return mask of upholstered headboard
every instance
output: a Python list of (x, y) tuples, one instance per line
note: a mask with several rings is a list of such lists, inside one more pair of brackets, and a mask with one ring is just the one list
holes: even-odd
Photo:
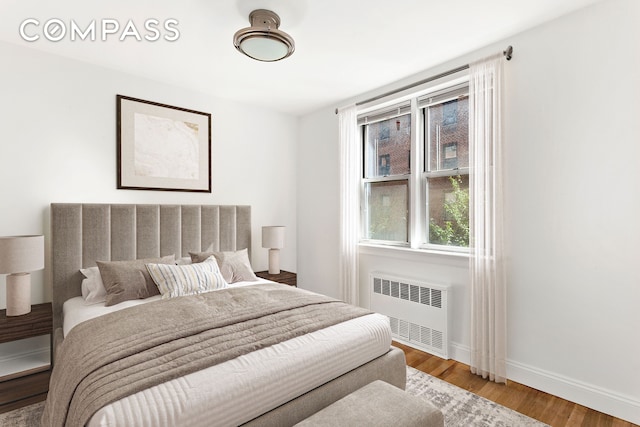
[(188, 251), (229, 251), (247, 248), (251, 250), (251, 206), (108, 204), (63, 204), (53, 203), (51, 207), (51, 242), (53, 301), (53, 331), (62, 326), (62, 305), (69, 298), (81, 295), (81, 284), (83, 277), (79, 269), (94, 266), (96, 260), (110, 261), (148, 258), (174, 254), (178, 257), (188, 256)]

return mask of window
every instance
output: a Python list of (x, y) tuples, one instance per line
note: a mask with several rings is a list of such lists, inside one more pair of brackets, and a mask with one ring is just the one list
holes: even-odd
[(447, 143), (443, 144), (442, 169), (454, 169), (458, 168), (457, 143), (456, 141), (451, 143)]
[(443, 103), (443, 116), (442, 125), (453, 125), (457, 123), (458, 113), (458, 107), (457, 100), (454, 100)]
[(424, 150), (427, 154), (423, 176), (423, 186), (425, 190), (426, 209), (428, 220), (425, 228), (427, 232), (425, 239), (427, 244), (442, 245), (453, 247), (469, 247), (469, 138), (468, 87), (464, 86), (421, 98), (419, 102), (424, 128)]
[(409, 243), (409, 183), (412, 140), (411, 135), (411, 112), (407, 104), (367, 117), (362, 127), (365, 158), (364, 163), (363, 196), (365, 209), (363, 218), (364, 226), (363, 234), (365, 239), (401, 243)]
[(469, 212), (468, 85), (464, 83), (436, 92), (429, 93), (384, 110), (375, 111), (358, 117), (363, 142), (362, 217), (362, 240), (384, 244), (403, 245), (415, 248), (454, 249), (469, 247)]
[(378, 173), (381, 175), (385, 176), (390, 174), (391, 166), (391, 161), (390, 154), (381, 154), (380, 156), (379, 154), (378, 169)]

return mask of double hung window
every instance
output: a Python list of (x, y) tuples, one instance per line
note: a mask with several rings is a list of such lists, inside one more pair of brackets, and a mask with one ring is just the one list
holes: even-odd
[(364, 163), (363, 196), (365, 208), (363, 220), (364, 238), (370, 240), (404, 244), (409, 243), (409, 216), (411, 163), (412, 141), (411, 113), (409, 103), (367, 116), (359, 121), (362, 125), (364, 149)]
[(421, 97), (418, 102), (423, 125), (424, 162), (423, 185), (425, 192), (426, 209), (425, 226), (426, 233), (424, 240), (426, 244), (454, 247), (469, 247), (469, 117), (468, 86), (464, 85)]
[(401, 104), (382, 110), (374, 111), (359, 117), (363, 148), (362, 211), (362, 241), (411, 247), (450, 250), (462, 250), (469, 246), (469, 121), (468, 84), (462, 83), (436, 92), (427, 93)]

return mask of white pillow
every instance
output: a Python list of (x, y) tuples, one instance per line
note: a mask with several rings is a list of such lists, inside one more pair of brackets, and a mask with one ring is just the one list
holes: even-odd
[(177, 265), (185, 265), (192, 264), (192, 260), (191, 257), (183, 257), (179, 258), (176, 258), (175, 263)]
[(215, 258), (211, 255), (208, 259), (201, 263), (186, 265), (158, 264), (146, 264), (147, 269), (151, 277), (158, 287), (163, 299), (179, 296), (199, 294), (227, 287), (227, 283), (223, 278)]
[(82, 296), (86, 305), (92, 304), (101, 303), (106, 301), (106, 290), (103, 283), (98, 267), (92, 267), (79, 270), (85, 277), (82, 282), (81, 288)]

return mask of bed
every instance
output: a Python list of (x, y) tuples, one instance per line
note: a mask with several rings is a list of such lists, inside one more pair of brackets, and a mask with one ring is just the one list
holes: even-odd
[[(65, 364), (70, 365), (70, 345), (85, 345), (81, 334), (115, 335), (133, 322), (137, 325), (132, 335), (147, 327), (144, 320), (154, 312), (191, 325), (193, 319), (224, 316), (208, 316), (228, 306), (226, 301), (241, 301), (230, 311), (252, 315), (250, 307), (283, 307), (275, 316), (288, 316), (304, 308), (290, 305), (299, 300), (311, 307), (340, 306), (345, 320), (334, 323), (311, 322), (301, 310), (296, 318), (261, 318), (254, 321), (291, 325), (306, 321), (304, 328), (311, 328), (269, 345), (241, 344), (256, 350), (240, 351), (238, 355), (180, 375), (171, 375), (157, 383), (123, 396), (118, 394), (125, 385), (103, 393), (105, 404), (95, 411), (88, 405), (90, 413), (80, 424), (92, 425), (264, 425), (283, 426), (292, 425), (378, 378), (401, 388), (405, 388), (406, 368), (403, 352), (392, 347), (388, 325), (381, 326), (381, 315), (360, 312), (354, 307), (281, 284), (237, 282), (224, 289), (194, 296), (165, 299), (155, 296), (141, 301), (133, 300), (107, 307), (92, 304), (89, 315), (83, 309), (81, 284), (84, 277), (80, 270), (96, 266), (96, 261), (114, 261), (153, 258), (174, 254), (177, 259), (188, 257), (190, 252), (251, 250), (251, 208), (246, 206), (185, 205), (75, 204), (51, 204), (51, 249), (53, 293), (53, 328), (52, 359), (54, 366), (47, 405), (52, 413), (59, 410), (52, 402), (72, 388), (65, 386), (68, 374), (63, 374)], [(177, 337), (170, 342), (175, 346), (169, 353), (206, 354), (213, 359), (228, 350), (218, 352), (216, 347), (194, 339), (197, 350), (186, 350), (185, 337)], [(235, 337), (260, 335), (253, 328), (241, 333), (233, 332), (232, 348), (240, 347)], [(79, 371), (93, 363), (93, 358), (76, 363)], [(116, 381), (103, 381), (112, 384), (123, 384), (129, 376), (121, 375)], [(170, 357), (165, 355), (144, 363), (155, 363)], [(183, 364), (174, 363), (176, 372), (182, 372)], [(216, 333), (231, 325), (216, 325)], [(193, 312), (184, 308), (184, 304), (193, 304)], [(201, 364), (205, 357), (193, 357)], [(182, 318), (184, 312), (189, 311), (189, 317)], [(172, 371), (162, 366), (156, 370)]]

